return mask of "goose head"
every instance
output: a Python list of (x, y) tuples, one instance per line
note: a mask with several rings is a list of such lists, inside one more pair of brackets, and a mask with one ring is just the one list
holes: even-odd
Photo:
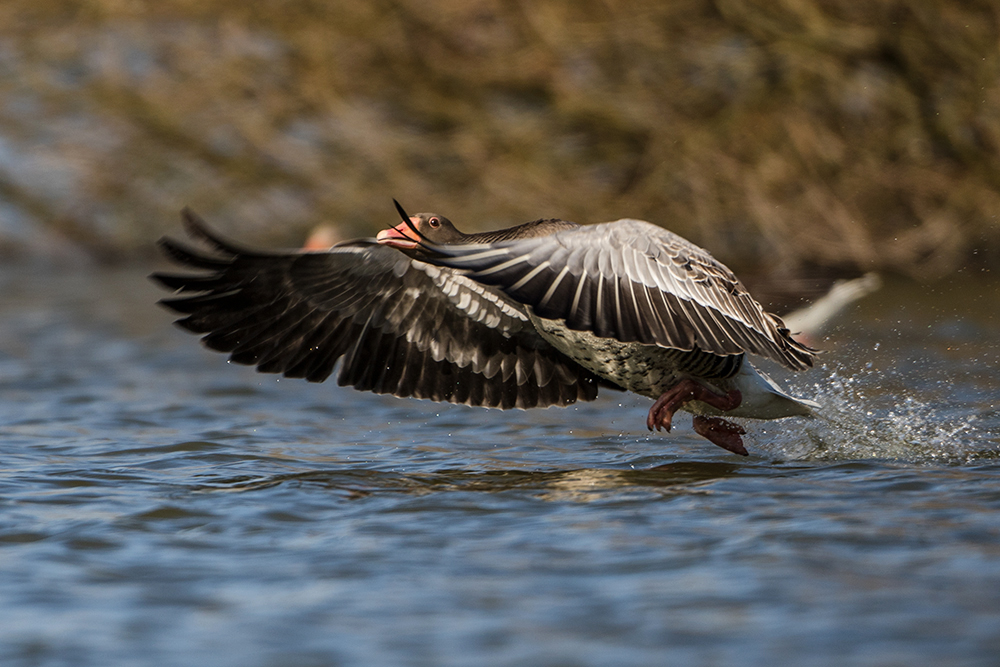
[(442, 245), (460, 243), (466, 239), (467, 235), (457, 230), (452, 222), (445, 217), (435, 213), (420, 213), (409, 217), (396, 201), (396, 207), (403, 221), (399, 225), (380, 231), (376, 238), (379, 243), (402, 250), (413, 250), (418, 248), (421, 241)]

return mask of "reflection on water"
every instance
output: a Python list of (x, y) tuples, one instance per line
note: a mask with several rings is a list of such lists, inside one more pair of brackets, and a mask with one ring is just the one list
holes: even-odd
[(695, 436), (684, 418), (669, 436), (647, 434), (643, 424), (649, 401), (613, 392), (592, 404), (531, 412), (501, 412), (402, 400), (260, 375), (201, 349), (152, 304), (159, 295), (138, 270), (64, 275), (0, 270), (0, 657), (2, 665), (210, 664), (215, 665), (441, 664), (991, 664), (1000, 651), (1000, 413), (993, 403), (1000, 384), (993, 285), (914, 296), (907, 285), (891, 285), (861, 305), (832, 336), (823, 367), (794, 377), (774, 371), (798, 393), (823, 402), (822, 419), (748, 423), (750, 458), (735, 457)]
[(586, 501), (628, 489), (645, 489), (661, 494), (691, 493), (701, 483), (736, 474), (741, 470), (738, 465), (714, 462), (684, 462), (664, 464), (642, 470), (590, 469), (555, 471), (500, 470), (475, 472), (459, 469), (426, 473), (404, 474), (374, 470), (330, 471), (281, 474), (256, 479), (244, 477), (216, 480), (197, 489), (205, 491), (254, 491), (281, 485), (316, 485), (342, 494), (347, 498), (362, 498), (373, 494), (396, 493), (420, 495), (463, 491), (485, 493), (524, 491), (540, 499)]

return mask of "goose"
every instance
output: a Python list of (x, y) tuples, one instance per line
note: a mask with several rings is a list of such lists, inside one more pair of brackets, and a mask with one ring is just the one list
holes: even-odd
[(337, 383), (364, 391), (501, 409), (564, 406), (597, 398), (599, 388), (625, 390), (654, 399), (646, 420), (647, 429), (670, 431), (677, 410), (692, 413), (695, 432), (728, 451), (746, 456), (743, 427), (725, 418), (774, 419), (812, 415), (818, 403), (789, 395), (746, 359), (752, 353), (795, 371), (810, 368), (817, 351), (793, 339), (780, 318), (765, 311), (730, 270), (700, 247), (652, 223), (631, 219), (585, 226), (559, 219), (543, 219), (496, 231), (465, 235), (443, 216), (429, 212), (411, 216), (394, 200), (402, 222), (370, 239), (347, 240), (322, 250), (265, 251), (243, 246), (218, 234), (190, 209), (182, 211), (183, 225), (198, 247), (165, 236), (158, 244), (170, 260), (197, 273), (155, 273), (150, 277), (175, 294), (159, 302), (181, 316), (175, 324), (200, 336), (209, 349), (227, 353), (233, 362), (255, 366), (257, 370), (322, 383), (340, 362)]
[(834, 283), (828, 292), (805, 307), (786, 314), (782, 318), (786, 327), (795, 332), (794, 338), (805, 345), (812, 345), (812, 341), (821, 338), (835, 321), (855, 302), (880, 289), (883, 281), (877, 273), (869, 272), (860, 277), (848, 280), (839, 280)]

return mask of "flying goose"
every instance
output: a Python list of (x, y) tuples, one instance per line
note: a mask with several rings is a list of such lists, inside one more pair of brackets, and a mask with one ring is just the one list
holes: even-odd
[(544, 219), (493, 232), (461, 234), (447, 218), (430, 212), (410, 216), (396, 203), (402, 223), (378, 233), (377, 238), (346, 241), (323, 250), (262, 251), (244, 247), (218, 235), (188, 208), (181, 214), (187, 232), (212, 253), (165, 237), (159, 245), (175, 263), (201, 271), (195, 274), (153, 274), (155, 281), (181, 294), (160, 302), (183, 317), (176, 324), (199, 335), (209, 348), (230, 354), (230, 361), (256, 366), (258, 370), (321, 383), (340, 361), (338, 384), (380, 393), (504, 409), (560, 406), (596, 399), (599, 386), (630, 391), (655, 399), (647, 418), (647, 428), (670, 430), (677, 409), (693, 413), (696, 432), (732, 453), (748, 455), (741, 438), (744, 429), (721, 416), (769, 419), (811, 414), (817, 403), (788, 395), (745, 359), (749, 352), (799, 371), (811, 366), (816, 351), (793, 340), (779, 318), (764, 311), (729, 269), (684, 238), (644, 221), (627, 219), (587, 226), (556, 219)]

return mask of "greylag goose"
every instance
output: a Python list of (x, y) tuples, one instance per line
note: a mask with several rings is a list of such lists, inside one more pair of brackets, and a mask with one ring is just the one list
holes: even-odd
[(877, 273), (870, 272), (861, 277), (849, 280), (837, 280), (827, 293), (807, 306), (782, 316), (785, 326), (794, 333), (794, 338), (805, 345), (810, 345), (824, 335), (831, 325), (850, 305), (881, 288), (883, 282)]
[(628, 219), (586, 227), (553, 218), (492, 232), (463, 235), (447, 218), (430, 212), (410, 217), (396, 204), (403, 222), (378, 234), (377, 238), (347, 241), (322, 251), (261, 251), (243, 247), (218, 235), (190, 210), (182, 212), (187, 233), (211, 247), (212, 253), (164, 237), (160, 247), (179, 265), (201, 270), (201, 274), (153, 274), (155, 280), (180, 294), (160, 302), (183, 316), (176, 324), (199, 335), (209, 348), (230, 353), (231, 361), (256, 366), (258, 370), (318, 382), (327, 379), (340, 359), (339, 384), (380, 393), (504, 409), (559, 406), (596, 399), (599, 387), (622, 389), (656, 399), (647, 416), (647, 428), (670, 430), (677, 409), (694, 414), (694, 431), (726, 450), (746, 456), (742, 427), (721, 417), (777, 418), (810, 415), (817, 403), (788, 395), (745, 359), (750, 352), (797, 371), (811, 366), (815, 351), (793, 340), (779, 318), (765, 312), (730, 271), (701, 248), (651, 223)]

